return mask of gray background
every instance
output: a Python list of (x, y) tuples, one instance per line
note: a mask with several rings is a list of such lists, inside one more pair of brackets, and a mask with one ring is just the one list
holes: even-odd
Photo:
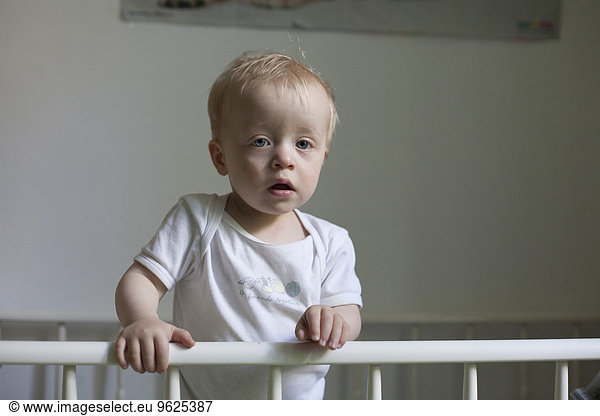
[(600, 285), (600, 179), (599, 166), (600, 50), (599, 1), (564, 0), (560, 40), (539, 42), (284, 31), (122, 22), (118, 0), (0, 1), (0, 319), (68, 316), (84, 319), (114, 319), (113, 294), (118, 279), (179, 196), (191, 192), (228, 192), (228, 182), (215, 173), (206, 150), (210, 132), (205, 102), (212, 81), (233, 58), (245, 50), (272, 49), (294, 54), (302, 47), (308, 59), (334, 87), (341, 120), (319, 188), (305, 210), (348, 228), (355, 242), (365, 301), (364, 320), (381, 321), (527, 317), (598, 318)]

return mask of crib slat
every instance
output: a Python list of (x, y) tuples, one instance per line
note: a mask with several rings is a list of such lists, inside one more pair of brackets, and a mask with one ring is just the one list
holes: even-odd
[(180, 376), (179, 367), (175, 366), (169, 366), (167, 370), (166, 398), (168, 400), (180, 400), (181, 393), (180, 392)]
[[(64, 379), (63, 374), (63, 366), (56, 365), (55, 368), (55, 399), (59, 399), (64, 395), (61, 391), (62, 383)], [(56, 333), (58, 341), (67, 341), (67, 328), (65, 322), (57, 322), (57, 331)]]
[[(569, 364), (570, 368), (570, 376), (572, 385), (577, 386), (581, 386), (581, 375), (580, 368), (581, 370), (580, 362), (574, 361)], [(579, 323), (574, 323), (572, 330), (572, 338), (581, 338), (581, 327)]]
[(382, 388), (381, 365), (369, 365), (368, 386), (368, 400), (382, 400)]
[(555, 381), (554, 400), (568, 400), (568, 361), (557, 361), (555, 371)]
[(122, 369), (117, 367), (116, 372), (116, 389), (115, 396), (116, 400), (123, 400), (125, 397), (125, 391), (123, 383), (123, 371)]
[(472, 363), (465, 363), (464, 367), (463, 390), (463, 400), (478, 400), (477, 372), (477, 368), (476, 364)]
[[(416, 364), (409, 364), (409, 396), (410, 400), (417, 400), (419, 397), (419, 366)], [(419, 340), (419, 326), (415, 325), (411, 327), (410, 338), (413, 342)]]
[[(528, 362), (519, 362), (519, 378), (520, 382), (519, 387), (519, 395), (520, 399), (525, 400), (529, 399), (529, 389)], [(528, 331), (528, 327), (525, 323), (520, 326), (520, 339), (529, 339)]]
[(269, 370), (268, 389), (268, 400), (282, 400), (282, 379), (281, 366), (270, 366)]
[(76, 370), (76, 366), (72, 365), (63, 366), (62, 398), (64, 400), (77, 400), (77, 389)]

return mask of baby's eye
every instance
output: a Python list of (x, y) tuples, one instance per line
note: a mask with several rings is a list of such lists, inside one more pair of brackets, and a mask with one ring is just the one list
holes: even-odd
[(251, 143), (252, 146), (257, 147), (265, 147), (267, 144), (268, 146), (268, 141), (264, 138), (258, 138)]
[(310, 143), (307, 140), (301, 139), (296, 144), (297, 147), (302, 150), (306, 150), (312, 147)]

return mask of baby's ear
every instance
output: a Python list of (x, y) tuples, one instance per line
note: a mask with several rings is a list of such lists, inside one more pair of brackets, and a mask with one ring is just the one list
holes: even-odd
[(209, 142), (208, 146), (211, 159), (216, 169), (219, 174), (224, 176), (228, 174), (228, 170), (225, 163), (225, 156), (222, 150), (222, 148), (220, 143), (217, 139), (213, 139)]

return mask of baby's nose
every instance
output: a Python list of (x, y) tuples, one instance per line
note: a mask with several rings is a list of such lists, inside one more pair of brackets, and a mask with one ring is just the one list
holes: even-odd
[(283, 149), (278, 149), (272, 161), (272, 167), (276, 169), (294, 169), (295, 165), (294, 161), (292, 157), (288, 152)]

